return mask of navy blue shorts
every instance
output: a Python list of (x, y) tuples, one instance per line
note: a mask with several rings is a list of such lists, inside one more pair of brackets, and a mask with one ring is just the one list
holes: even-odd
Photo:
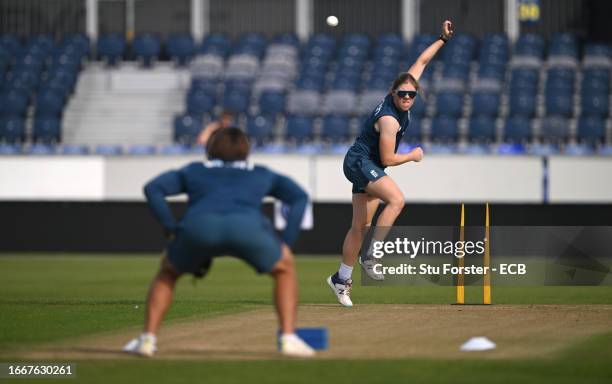
[(180, 273), (197, 273), (201, 267), (215, 257), (222, 256), (234, 256), (245, 261), (259, 273), (269, 273), (281, 257), (281, 242), (274, 231), (268, 219), (260, 215), (250, 214), (206, 214), (187, 218), (178, 226), (174, 240), (168, 245), (168, 258), (172, 266)]
[(349, 150), (344, 158), (343, 169), (345, 177), (353, 184), (352, 189), (352, 193), (366, 193), (365, 188), (369, 182), (373, 182), (386, 175), (383, 168), (377, 165), (371, 160), (363, 155), (357, 154)]

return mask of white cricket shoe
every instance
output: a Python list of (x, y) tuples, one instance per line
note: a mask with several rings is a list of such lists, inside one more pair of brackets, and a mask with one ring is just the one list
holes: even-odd
[(284, 355), (294, 357), (311, 357), (315, 355), (315, 350), (311, 347), (299, 337), (295, 334), (290, 334), (288, 335), (281, 335), (280, 339), (281, 347), (281, 353)]
[(157, 350), (156, 341), (156, 337), (151, 335), (142, 334), (138, 337), (133, 339), (126, 344), (123, 348), (123, 352), (149, 357), (153, 356)]
[[(363, 258), (365, 259), (359, 258), (359, 263), (362, 269), (366, 274), (370, 278), (377, 281), (382, 281), (385, 279), (384, 274), (375, 272), (374, 265), (380, 264), (382, 267), (382, 260), (373, 258)], [(377, 269), (381, 269), (380, 267)]]
[(352, 285), (352, 279), (342, 280), (338, 277), (338, 273), (336, 273), (328, 277), (326, 281), (336, 296), (339, 303), (346, 307), (352, 307), (353, 304), (350, 298), (350, 293)]

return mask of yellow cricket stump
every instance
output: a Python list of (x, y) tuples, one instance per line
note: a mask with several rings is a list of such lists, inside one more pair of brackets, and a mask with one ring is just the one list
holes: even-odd
[[(465, 300), (465, 296), (464, 277), (463, 273), (459, 273), (457, 276), (456, 297), (456, 304), (464, 304)], [(461, 205), (460, 228), (460, 241), (464, 241), (464, 204)], [(457, 258), (457, 264), (459, 268), (464, 268), (464, 258)]]
[[(489, 204), (486, 202), (485, 225), (485, 249), (483, 259), (483, 267), (485, 267), (485, 273), (483, 277), (483, 305), (491, 305), (491, 278), (489, 269), (490, 265), (490, 221)], [(457, 274), (456, 297), (456, 304), (465, 304), (465, 297), (464, 274), (462, 273)], [(461, 205), (460, 228), (460, 241), (464, 241), (465, 211), (464, 203)], [(457, 258), (457, 267), (464, 267), (464, 258)]]
[(485, 269), (485, 274), (483, 278), (483, 304), (487, 305), (491, 305), (491, 278), (489, 269), (490, 267), (490, 232), (489, 209), (489, 205), (487, 202), (486, 206), (485, 235), (486, 240), (485, 245), (484, 262), (483, 262)]

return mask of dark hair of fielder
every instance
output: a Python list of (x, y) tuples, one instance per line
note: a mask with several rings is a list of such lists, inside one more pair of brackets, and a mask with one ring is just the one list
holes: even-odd
[(406, 72), (402, 72), (396, 76), (396, 77), (393, 81), (391, 86), (390, 93), (392, 93), (398, 89), (401, 85), (406, 82), (410, 82), (415, 88), (419, 95), (424, 97), (423, 92), (419, 83), (418, 80), (413, 77), (410, 73)]
[(241, 129), (234, 127), (222, 128), (215, 131), (209, 138), (206, 149), (209, 160), (236, 161), (243, 161), (247, 159), (250, 149), (249, 141), (246, 135)]

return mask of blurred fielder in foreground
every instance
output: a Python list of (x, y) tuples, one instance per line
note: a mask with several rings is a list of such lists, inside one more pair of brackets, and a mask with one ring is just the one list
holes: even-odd
[[(209, 267), (213, 257), (228, 255), (235, 256), (245, 261), (260, 273), (270, 274), (274, 280), (274, 298), (281, 331), (281, 354), (304, 357), (314, 355), (314, 350), (295, 334), (295, 328), (298, 294), (297, 282), (293, 256), (290, 247), (297, 238), (301, 221), (308, 199), (306, 193), (291, 179), (246, 161), (249, 153), (248, 139), (241, 130), (234, 128), (223, 128), (213, 133), (207, 145), (208, 161), (191, 163), (181, 169), (163, 173), (148, 183), (144, 189), (148, 204), (170, 240), (159, 271), (153, 280), (148, 294), (144, 332), (125, 346), (123, 351), (151, 357), (156, 351), (156, 337), (162, 318), (171, 305), (174, 288), (178, 278), (187, 272), (202, 277)], [(266, 196), (275, 197), (289, 206), (286, 228), (278, 239), (268, 219), (261, 214), (262, 199)], [(180, 222), (175, 221), (165, 197), (186, 193), (189, 199), (187, 212)]]

